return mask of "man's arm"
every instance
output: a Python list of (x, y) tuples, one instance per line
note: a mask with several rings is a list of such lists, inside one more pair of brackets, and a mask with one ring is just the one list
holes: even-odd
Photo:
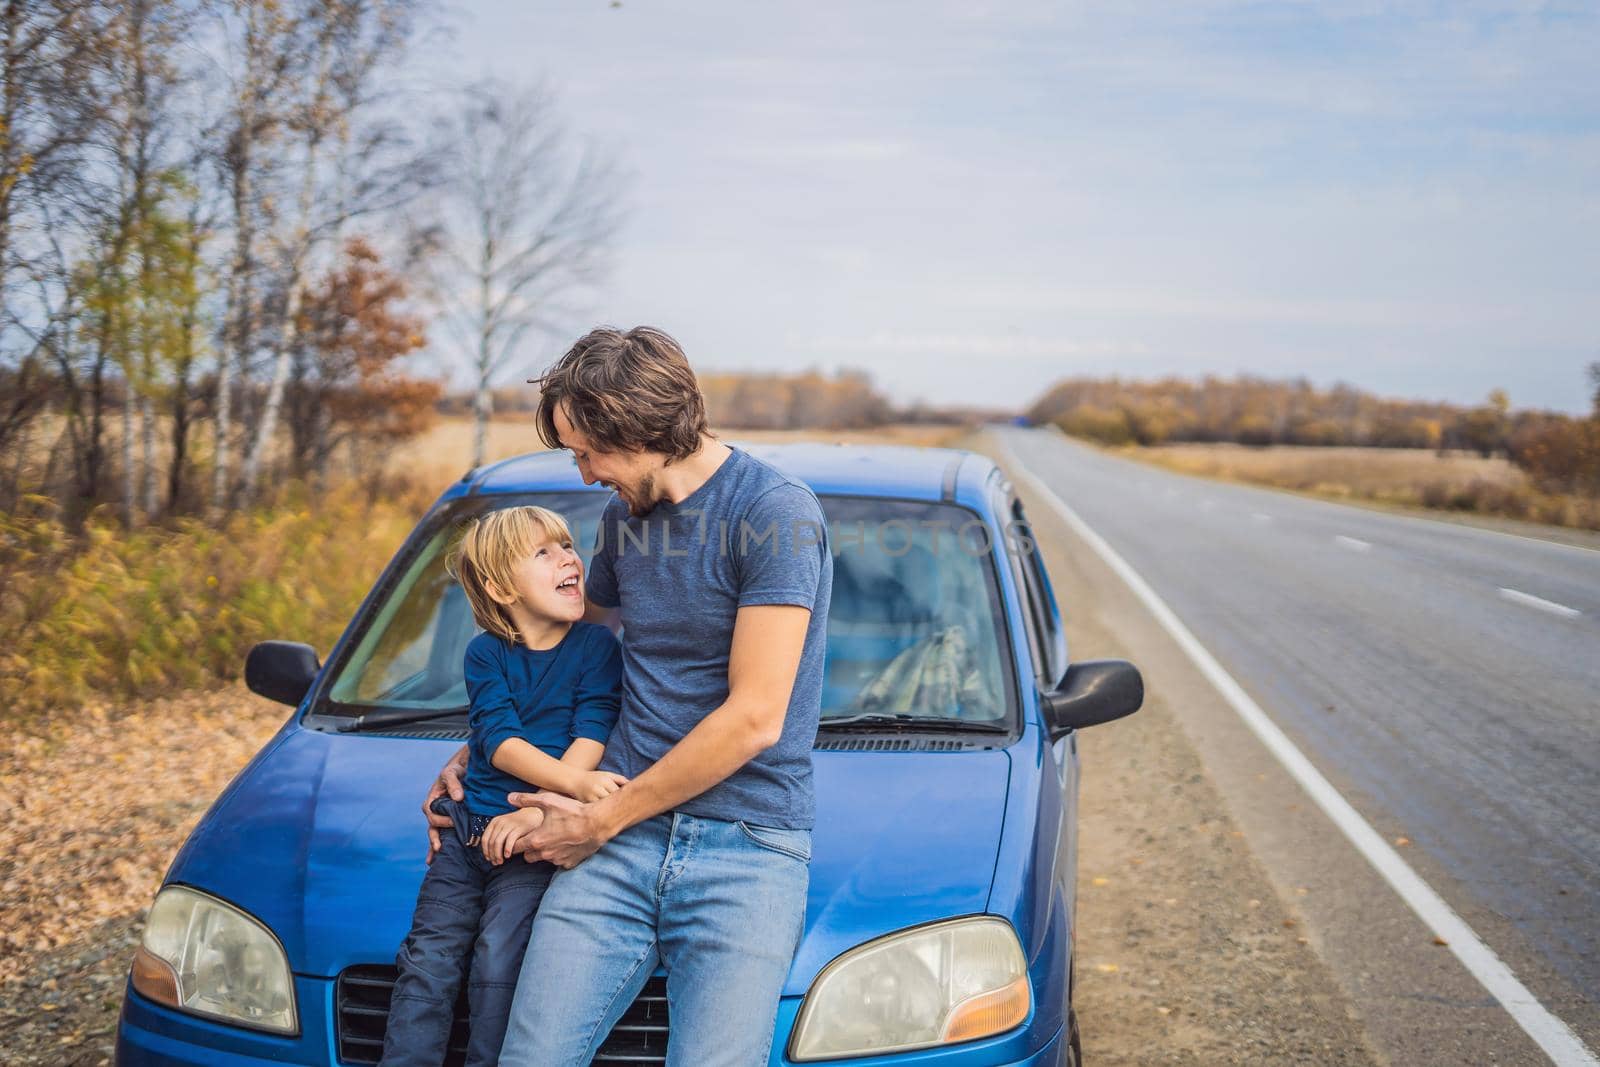
[(614, 633), (620, 628), (620, 609), (615, 607), (604, 607), (591, 599), (586, 602), (584, 621), (604, 626)]
[(450, 829), (452, 825), (450, 818), (432, 811), (431, 806), (435, 800), (446, 795), (459, 802), (464, 800), (464, 788), (462, 782), (467, 770), (470, 749), (464, 744), (447, 762), (431, 784), (422, 809), (428, 824), (429, 849), (425, 860), (429, 865), (441, 846), (440, 831)]
[(570, 868), (624, 829), (677, 806), (721, 782), (780, 738), (811, 615), (809, 608), (787, 605), (756, 605), (738, 609), (729, 656), (729, 692), (726, 701), (705, 717), (654, 765), (617, 792), (586, 806), (542, 795), (511, 794), (512, 803), (545, 808), (545, 823), (512, 844), (514, 849)]

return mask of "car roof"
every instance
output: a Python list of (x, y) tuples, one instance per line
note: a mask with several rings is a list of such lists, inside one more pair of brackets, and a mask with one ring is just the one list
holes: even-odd
[[(981, 502), (979, 490), (995, 467), (991, 459), (964, 450), (890, 445), (857, 445), (814, 442), (782, 443), (747, 443), (735, 439), (727, 442), (803, 481), (819, 494), (874, 496), (930, 500), (956, 500), (975, 505)], [(568, 450), (551, 450), (525, 454), (469, 471), (450, 495), (465, 494), (588, 490), (608, 493), (602, 486), (586, 487)]]

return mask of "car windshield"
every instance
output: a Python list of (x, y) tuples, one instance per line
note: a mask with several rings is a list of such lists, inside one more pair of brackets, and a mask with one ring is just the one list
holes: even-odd
[[(823, 495), (835, 560), (822, 706), (823, 721), (867, 723), (913, 718), (923, 726), (1010, 723), (1014, 705), (1007, 664), (1006, 636), (985, 524), (974, 513), (950, 504)], [(510, 495), (470, 499), (437, 525), (381, 591), (352, 650), (335, 667), (322, 712), (342, 717), (384, 709), (445, 717), (464, 713), (468, 700), (462, 671), (466, 644), (478, 631), (463, 591), (445, 572), (444, 559), (462, 519), (490, 508), (532, 503), (556, 510), (566, 516), (587, 564), (606, 493), (581, 492)]]

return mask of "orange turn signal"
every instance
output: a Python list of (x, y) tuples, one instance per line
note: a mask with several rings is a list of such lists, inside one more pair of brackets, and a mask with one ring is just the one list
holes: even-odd
[(134, 989), (148, 998), (173, 1007), (180, 1007), (177, 975), (169, 964), (146, 950), (141, 943), (134, 955), (131, 970), (131, 978)]
[(972, 997), (958, 1005), (950, 1014), (940, 1038), (947, 1043), (976, 1039), (1005, 1031), (1019, 1024), (1026, 1018), (1030, 1005), (1030, 992), (1027, 976), (1023, 975), (1002, 989)]

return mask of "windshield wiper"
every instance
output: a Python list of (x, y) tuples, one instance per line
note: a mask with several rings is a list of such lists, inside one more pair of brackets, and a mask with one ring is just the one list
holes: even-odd
[(409, 724), (463, 715), (467, 708), (416, 710), (382, 709), (356, 716), (352, 719), (339, 725), (336, 732), (355, 732)]
[(819, 730), (853, 729), (925, 731), (934, 732), (963, 732), (1001, 734), (1010, 732), (1010, 727), (1001, 722), (980, 721), (938, 716), (876, 713), (863, 713), (841, 717), (823, 717), (819, 723)]

